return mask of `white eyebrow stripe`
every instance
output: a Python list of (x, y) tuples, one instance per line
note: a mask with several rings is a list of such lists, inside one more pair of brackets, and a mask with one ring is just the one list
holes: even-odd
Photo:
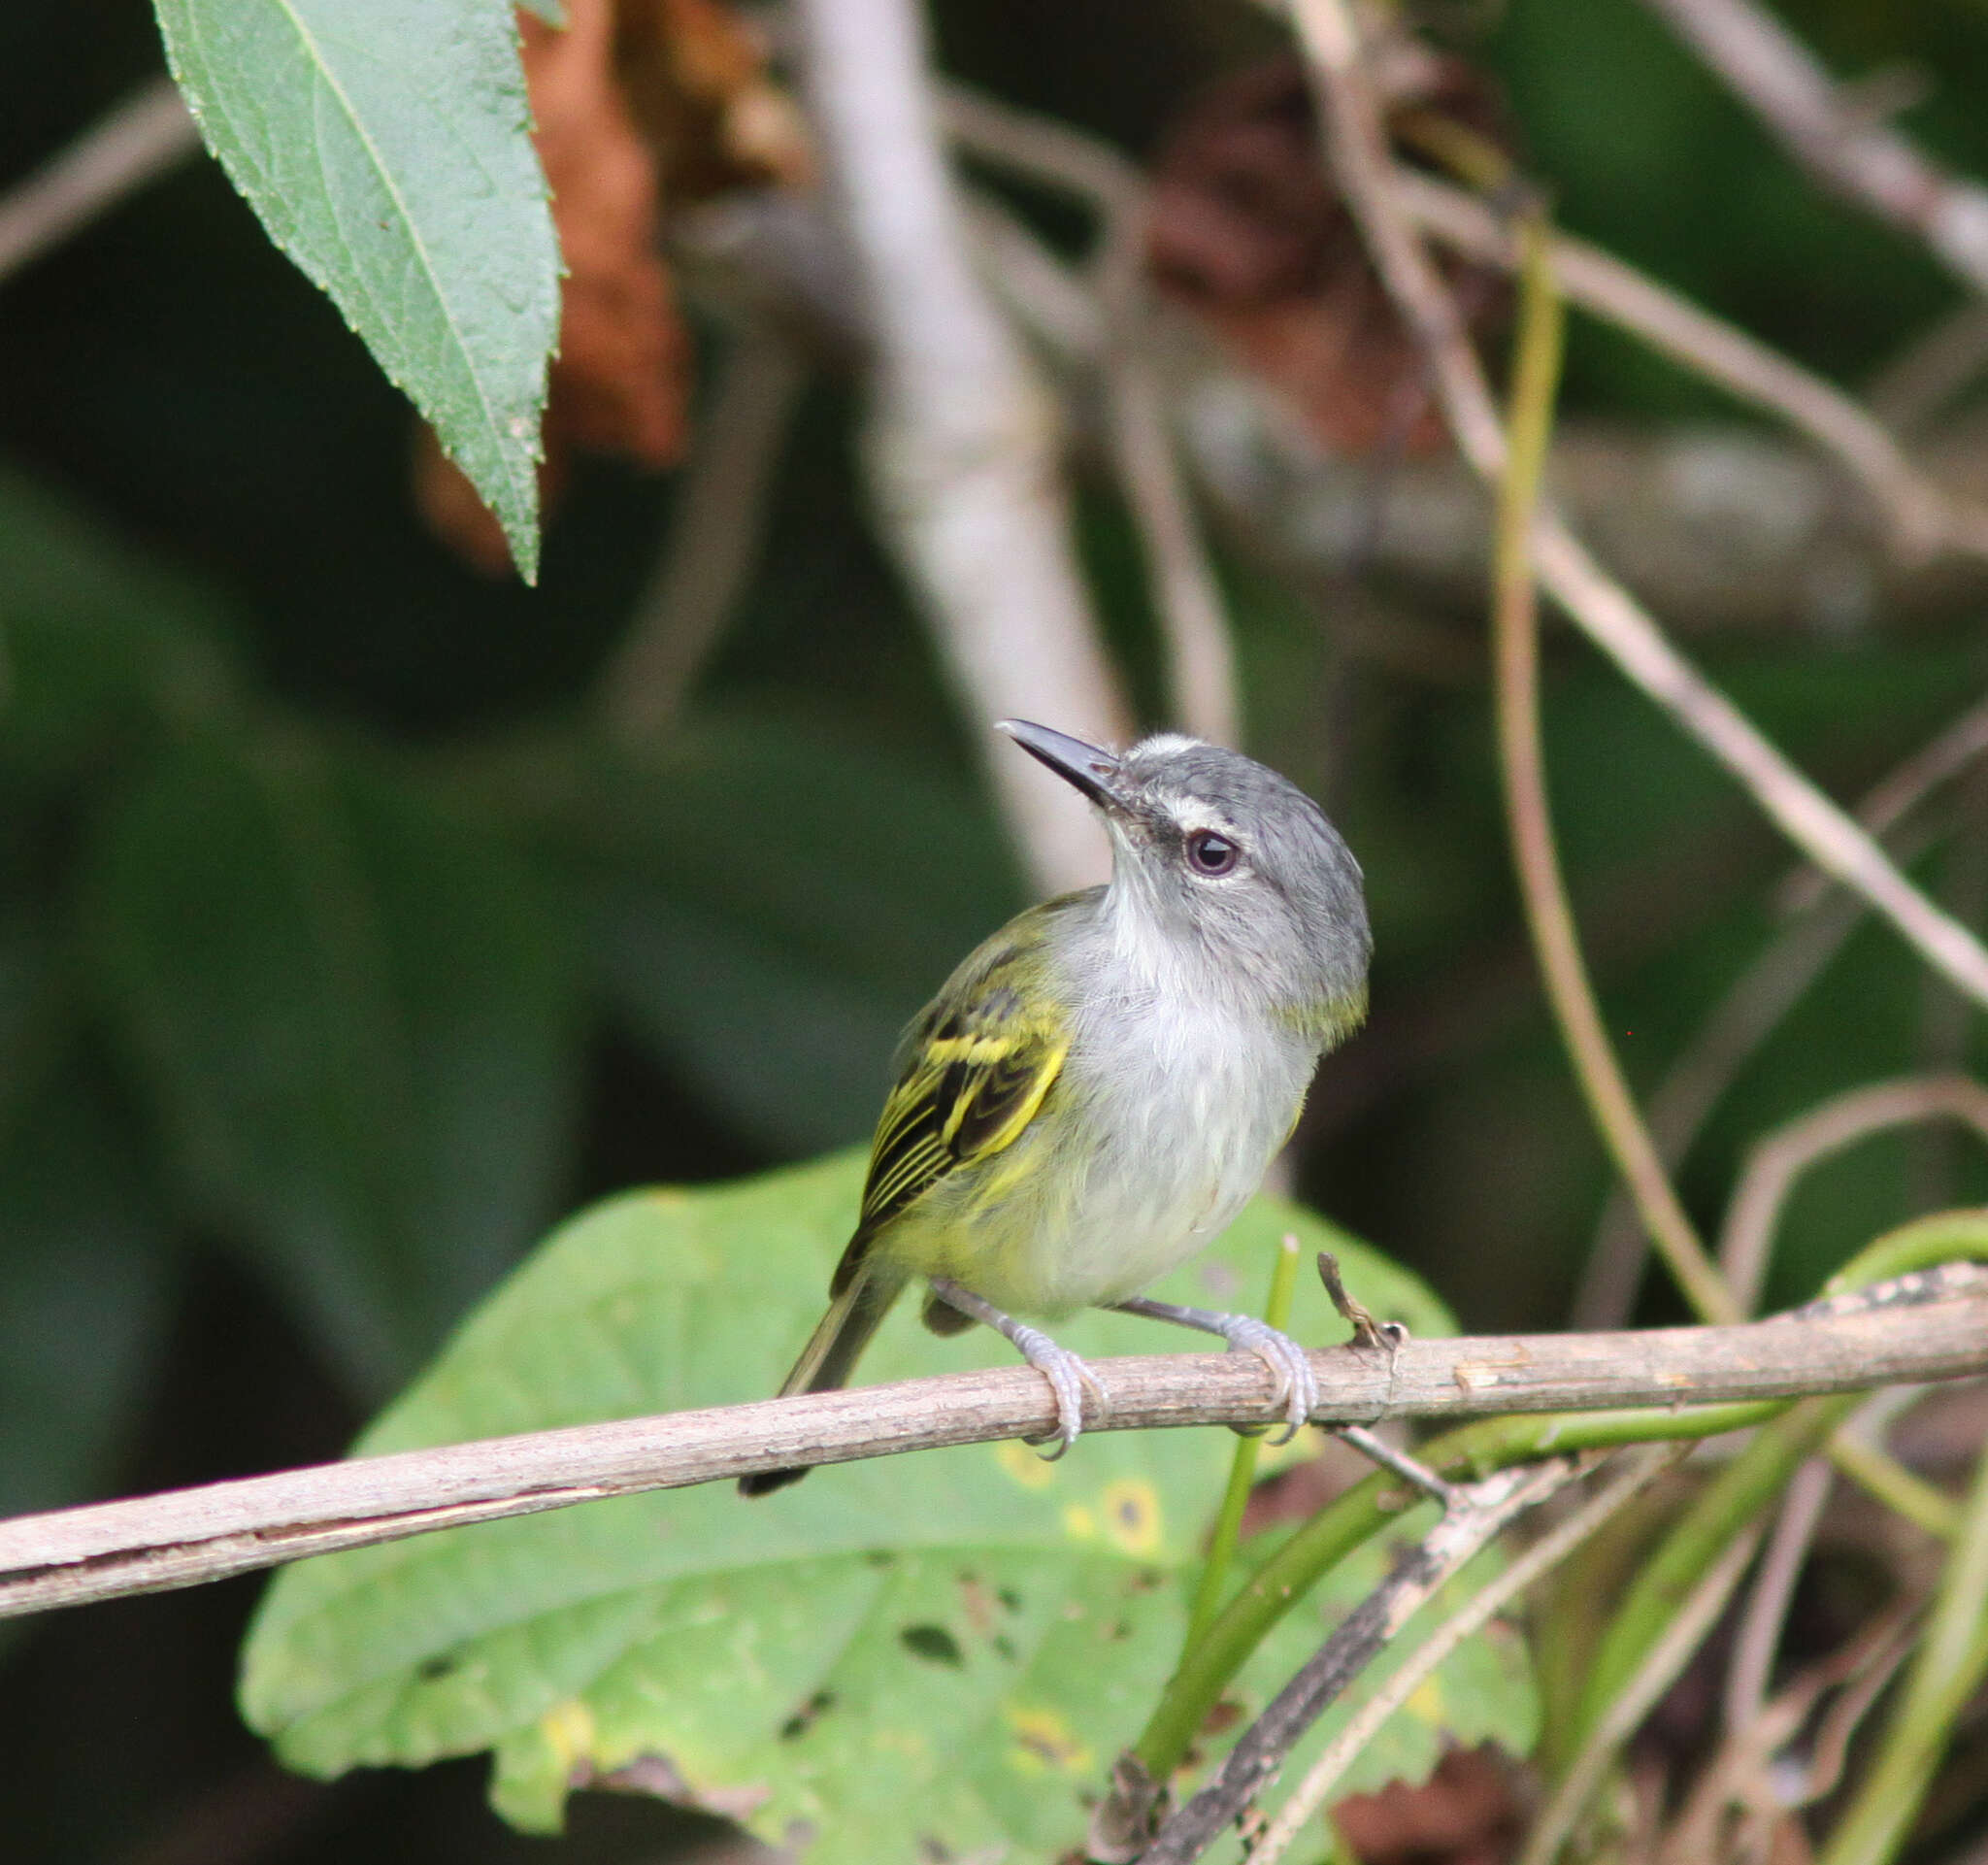
[(1191, 796), (1172, 796), (1162, 799), (1183, 836), (1210, 830), (1241, 844), (1242, 837), (1235, 824), (1211, 805), (1202, 799)]

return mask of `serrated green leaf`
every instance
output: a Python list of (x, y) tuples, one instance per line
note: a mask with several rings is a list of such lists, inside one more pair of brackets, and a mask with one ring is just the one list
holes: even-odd
[(243, 1241), (322, 1331), (362, 1391), (401, 1380), (542, 1224), (562, 1172), (578, 1053), (575, 962), (560, 916), (530, 870), (496, 837), (363, 761), (310, 745), (193, 741), (113, 809), (89, 851), (85, 888), (89, 945), (120, 1034), (140, 1065), (186, 1191), (202, 1216)]
[[(494, 1748), (496, 1804), (521, 1826), (551, 1828), (573, 1782), (619, 1777), (738, 1817), (776, 1842), (806, 1828), (819, 1865), (963, 1854), (995, 1843), (1060, 1848), (1082, 1828), (1082, 1801), (1138, 1727), (1176, 1655), (1201, 1541), (1230, 1453), (1226, 1432), (1091, 1434), (1055, 1466), (1010, 1443), (836, 1467), (758, 1503), (723, 1485), (623, 1499), (311, 1561), (276, 1580), (244, 1652), (243, 1710), (291, 1765), (318, 1775)], [(569, 1222), (468, 1322), (429, 1373), (366, 1434), (368, 1452), (751, 1398), (772, 1391), (812, 1324), (857, 1203), (864, 1159), (851, 1153), (723, 1187), (629, 1193)], [(1160, 1286), (1175, 1297), (1232, 1304), (1259, 1286), (1282, 1232), (1337, 1251), (1362, 1299), (1425, 1334), (1446, 1331), (1448, 1317), (1413, 1279), (1308, 1212), (1260, 1198), (1208, 1255)], [(887, 1321), (862, 1369), (865, 1381), (1003, 1362), (1009, 1349), (984, 1329), (943, 1343), (921, 1329), (911, 1302)], [(1136, 1317), (1091, 1313), (1059, 1327), (1059, 1337), (1091, 1355), (1200, 1348)], [(1344, 1334), (1315, 1282), (1301, 1290), (1294, 1329), (1316, 1340)]]
[(542, 170), (528, 135), (528, 108), (510, 0), (154, 0), (170, 65), (209, 146), (278, 245), (330, 296), (392, 381), (409, 394), (502, 524), (522, 577), (535, 581), (538, 555), (538, 462), (548, 356), (557, 338), (559, 255)]

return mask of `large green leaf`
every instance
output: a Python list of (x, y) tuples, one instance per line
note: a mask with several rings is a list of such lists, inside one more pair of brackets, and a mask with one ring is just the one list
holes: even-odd
[(522, 576), (536, 578), (539, 436), (548, 356), (557, 336), (559, 256), (542, 171), (528, 135), (528, 109), (510, 0), (155, 0), (169, 62), (209, 145), (279, 246), (332, 298), (394, 383), (408, 392), (502, 523)]
[[(1072, 1840), (1111, 1758), (1135, 1734), (1178, 1651), (1185, 1598), (1233, 1440), (1211, 1431), (1090, 1435), (1054, 1467), (1015, 1443), (931, 1452), (826, 1470), (769, 1499), (746, 1503), (728, 1485), (634, 1497), (311, 1561), (275, 1582), (244, 1653), (244, 1713), (291, 1765), (317, 1774), (495, 1748), (497, 1805), (525, 1827), (554, 1826), (570, 1783), (613, 1775), (741, 1817), (769, 1839), (812, 1830), (811, 1862), (958, 1857), (1002, 1841), (1053, 1849)], [(573, 1220), (468, 1322), (433, 1369), (366, 1434), (369, 1452), (749, 1398), (771, 1391), (815, 1317), (857, 1200), (863, 1160), (853, 1153), (720, 1188), (629, 1193)], [(1427, 1334), (1448, 1321), (1414, 1280), (1311, 1215), (1265, 1198), (1202, 1260), (1170, 1280), (1174, 1296), (1237, 1303), (1263, 1288), (1280, 1233), (1337, 1249), (1363, 1298)], [(909, 1302), (880, 1332), (863, 1375), (878, 1380), (1003, 1361), (1006, 1346), (984, 1330), (944, 1343), (923, 1332)], [(1529, 1723), (1529, 1693), (1503, 1665), (1487, 1686), (1480, 1666), (1441, 1688), (1442, 1728), (1466, 1741)], [(1093, 1313), (1058, 1329), (1074, 1348), (1096, 1355), (1196, 1346), (1149, 1321)], [(1343, 1330), (1314, 1283), (1300, 1294), (1297, 1331), (1335, 1340)], [(1375, 1766), (1424, 1767), (1435, 1744), (1426, 1729)]]
[(304, 742), (194, 742), (113, 811), (90, 853), (86, 890), (91, 945), (119, 1031), (138, 1059), (195, 1208), (253, 1247), (368, 1390), (404, 1378), (545, 1221), (564, 1169), (579, 1042), (574, 963), (562, 917), (530, 869), (478, 822), (429, 804), (407, 780)]

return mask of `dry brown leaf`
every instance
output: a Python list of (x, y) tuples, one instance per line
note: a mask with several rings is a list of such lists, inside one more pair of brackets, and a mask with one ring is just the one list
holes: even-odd
[[(620, 457), (651, 472), (678, 458), (685, 436), (693, 354), (657, 245), (663, 210), (746, 182), (796, 181), (807, 173), (799, 117), (768, 79), (758, 38), (717, 0), (567, 0), (567, 27), (555, 30), (528, 13), (517, 16), (537, 147), (547, 174), (564, 264), (559, 347), (549, 373), (540, 486), (542, 511), (554, 506), (576, 450)], [(462, 474), (425, 431), (415, 453), (416, 504), (430, 526), (470, 564), (494, 577), (508, 572), (511, 557), (501, 530)]]
[[(1154, 164), (1147, 260), (1159, 290), (1193, 313), (1249, 371), (1282, 390), (1327, 445), (1345, 454), (1434, 450), (1444, 444), (1444, 428), (1427, 391), (1423, 360), (1369, 265), (1356, 227), (1323, 171), (1312, 100), (1303, 68), (1295, 58), (1280, 58), (1238, 74), (1212, 87), (1179, 119)], [(1457, 60), (1428, 54), (1407, 42), (1384, 72), (1391, 110), (1441, 114), (1497, 141), (1502, 140), (1489, 85)], [(1503, 302), (1503, 285), (1455, 268), (1450, 274), (1468, 310), (1487, 313)]]
[(1474, 1748), (1449, 1750), (1427, 1781), (1415, 1786), (1397, 1781), (1375, 1793), (1346, 1797), (1330, 1811), (1344, 1847), (1364, 1865), (1503, 1865), (1514, 1854), (1525, 1815), (1515, 1787), (1512, 1765), (1489, 1745)]

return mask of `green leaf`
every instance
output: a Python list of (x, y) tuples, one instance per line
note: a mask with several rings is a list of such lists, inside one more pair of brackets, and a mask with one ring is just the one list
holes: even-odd
[(208, 144), (275, 241), (335, 302), (391, 380), (409, 394), (502, 524), (524, 581), (536, 579), (540, 433), (548, 356), (557, 337), (559, 255), (542, 170), (528, 136), (529, 114), (510, 0), (155, 0), (169, 63)]
[(497, 838), (371, 766), (304, 744), (192, 743), (114, 809), (89, 854), (86, 894), (90, 943), (120, 1031), (138, 1061), (194, 1207), (246, 1241), (327, 1337), (361, 1388), (377, 1391), (409, 1372), (546, 1219), (563, 1172), (578, 1053), (574, 961), (560, 916), (531, 871)]
[(0, 1138), (0, 1515), (65, 1505), (88, 1495), (102, 1481), (106, 1460), (130, 1418), (143, 1374), (164, 1319), (167, 1257), (164, 1228), (133, 1164), (136, 1137), (118, 1129), (100, 1095), (72, 1063), (41, 1081)]
[[(310, 1561), (278, 1577), (244, 1652), (243, 1710), (290, 1765), (317, 1775), (495, 1748), (495, 1801), (519, 1825), (554, 1827), (570, 1783), (613, 1775), (736, 1816), (776, 1842), (809, 1828), (818, 1865), (970, 1852), (999, 1843), (1052, 1849), (1072, 1841), (1113, 1755), (1132, 1738), (1176, 1654), (1202, 1536), (1230, 1453), (1227, 1433), (1094, 1433), (1053, 1467), (1015, 1443), (927, 1452), (825, 1470), (765, 1501), (743, 1501), (729, 1484), (622, 1499)], [(855, 1213), (864, 1159), (851, 1153), (719, 1188), (632, 1192), (569, 1222), (467, 1323), (433, 1369), (365, 1435), (371, 1452), (758, 1397), (773, 1390), (823, 1305), (827, 1276)], [(1173, 1296), (1228, 1302), (1259, 1289), (1280, 1234), (1336, 1249), (1361, 1298), (1427, 1334), (1447, 1330), (1447, 1316), (1414, 1280), (1309, 1213), (1261, 1198), (1205, 1258), (1160, 1285)], [(910, 1301), (882, 1328), (862, 1374), (877, 1381), (1011, 1360), (1006, 1345), (982, 1329), (944, 1343), (925, 1333)], [(1059, 1328), (1059, 1338), (1093, 1355), (1200, 1346), (1136, 1317), (1089, 1313)], [(1343, 1337), (1320, 1288), (1302, 1287), (1293, 1327), (1309, 1339)], [(1521, 1726), (1528, 1713), (1514, 1685), (1491, 1706)], [(1484, 1693), (1458, 1688), (1474, 1735)]]
[(737, 715), (689, 729), (651, 766), (598, 765), (586, 773), (567, 842), (588, 864), (601, 965), (638, 1034), (755, 1138), (791, 1153), (859, 1139), (876, 1118), (899, 1032), (959, 959), (1023, 903), (1011, 857), (982, 800), (948, 774), (865, 749), (793, 719)]
[(16, 470), (0, 464), (0, 667), (4, 667), (5, 729), (0, 732), (0, 765), (37, 784), (66, 774), (97, 755), (128, 752), (133, 742), (162, 721), (184, 723), (222, 714), (235, 696), (235, 673), (216, 600), (187, 581), (149, 563), (116, 533)]

